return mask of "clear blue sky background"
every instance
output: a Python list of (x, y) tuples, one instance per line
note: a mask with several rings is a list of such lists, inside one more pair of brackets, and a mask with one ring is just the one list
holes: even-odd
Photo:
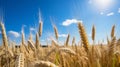
[[(120, 11), (119, 13), (120, 8), (120, 4), (119, 0), (112, 0), (115, 2), (111, 8), (101, 9), (97, 9), (101, 7), (96, 7), (96, 6), (92, 4), (96, 3), (94, 1), (91, 3), (92, 0), (0, 0), (0, 18), (3, 17), (3, 21), (5, 24), (6, 30), (9, 37), (9, 39), (14, 40), (19, 43), (20, 41), (21, 36), (18, 36), (16, 37), (10, 33), (10, 31), (15, 32), (19, 34), (21, 34), (21, 28), (24, 24), (24, 31), (26, 35), (25, 35), (27, 40), (29, 36), (30, 28), (34, 28), (37, 29), (39, 20), (39, 16), (38, 14), (40, 9), (42, 15), (43, 25), (43, 33), (41, 38), (40, 38), (42, 43), (46, 45), (45, 41), (52, 36), (54, 37), (54, 32), (50, 19), (51, 17), (54, 22), (52, 23), (55, 24), (57, 26), (59, 34), (60, 35), (69, 33), (71, 35), (70, 39), (72, 40), (73, 36), (77, 37), (76, 38), (76, 44), (79, 40), (80, 42), (80, 36), (78, 32), (77, 24), (74, 23), (68, 26), (65, 26), (61, 24), (68, 19), (70, 20), (74, 19), (83, 21), (83, 23), (87, 32), (89, 39), (90, 42), (92, 42), (90, 37), (92, 25), (94, 24), (96, 28), (96, 42), (104, 40), (106, 40), (107, 35), (110, 36), (111, 28), (114, 23), (116, 26), (116, 35), (118, 39), (120, 36)], [(65, 36), (62, 36), (58, 38), (60, 42), (64, 42), (66, 38)], [(32, 31), (32, 33), (35, 40), (35, 31)], [(1, 37), (0, 35), (0, 39), (1, 41)]]

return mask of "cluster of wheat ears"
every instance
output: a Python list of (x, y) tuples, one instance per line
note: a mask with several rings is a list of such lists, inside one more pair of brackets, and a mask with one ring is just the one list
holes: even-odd
[(115, 33), (115, 25), (113, 25), (111, 32), (111, 39), (107, 38), (107, 45), (100, 43), (96, 45), (94, 41), (95, 41), (95, 27), (93, 24), (92, 31), (92, 36), (93, 44), (91, 44), (89, 43), (87, 35), (83, 24), (79, 22), (78, 21), (77, 27), (78, 25), (78, 29), (80, 36), (81, 42), (77, 44), (75, 42), (75, 37), (73, 37), (72, 44), (69, 44), (70, 36), (69, 34), (65, 42), (63, 46), (62, 47), (60, 43), (59, 45), (58, 36), (58, 31), (56, 26), (54, 24), (53, 26), (55, 34), (56, 39), (51, 39), (51, 44), (46, 47), (42, 47), (39, 39), (42, 35), (42, 27), (43, 23), (41, 21), (39, 24), (39, 30), (36, 34), (36, 38), (35, 43), (32, 37), (32, 35), (30, 32), (29, 40), (27, 41), (25, 41), (25, 38), (24, 31), (22, 31), (22, 38), (20, 46), (16, 47), (16, 43), (14, 42), (8, 42), (8, 39), (6, 33), (5, 27), (3, 23), (1, 22), (0, 24), (2, 36), (2, 44), (0, 47), (0, 67), (120, 67), (120, 39), (117, 40), (114, 31)]

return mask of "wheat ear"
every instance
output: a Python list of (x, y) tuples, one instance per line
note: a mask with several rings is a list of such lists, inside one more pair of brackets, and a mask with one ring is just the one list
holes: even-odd
[(25, 54), (21, 53), (20, 54), (16, 60), (16, 66), (14, 67), (24, 67), (24, 55)]
[(54, 25), (53, 24), (55, 35), (55, 36), (58, 41), (58, 31), (56, 26)]
[(8, 47), (8, 42), (6, 32), (5, 28), (3, 23), (2, 22), (0, 23), (2, 36), (3, 44), (4, 47)]
[(36, 34), (36, 41), (35, 46), (37, 50), (40, 46), (39, 36), (37, 32)]
[(109, 55), (110, 56), (112, 56), (114, 54), (115, 48), (116, 44), (115, 46), (116, 42), (116, 37), (113, 37), (110, 45), (108, 45)]
[(75, 51), (71, 50), (73, 49), (67, 48), (59, 48), (59, 51), (61, 51), (72, 55), (76, 55)]
[(95, 38), (95, 26), (93, 24), (92, 31), (92, 39), (94, 42)]
[(25, 39), (24, 30), (22, 26), (22, 32), (21, 30), (22, 36), (22, 45), (25, 45)]
[(78, 24), (78, 26), (79, 32), (81, 36), (82, 41), (84, 45), (83, 46), (85, 49), (87, 53), (89, 50), (89, 44), (86, 32), (85, 31), (84, 27), (80, 21)]
[(73, 37), (72, 43), (72, 47), (75, 43), (75, 37)]
[(35, 63), (37, 64), (34, 66), (45, 67), (58, 67), (58, 66), (48, 61), (36, 61)]
[(69, 33), (68, 35), (65, 43), (65, 46), (68, 46), (70, 37)]
[(115, 25), (112, 26), (111, 34), (111, 38), (113, 38), (115, 35)]
[(28, 40), (28, 45), (30, 45), (31, 49), (34, 51), (36, 49), (34, 45), (31, 40)]
[(41, 21), (40, 20), (39, 27), (39, 37), (41, 37), (42, 33), (43, 22)]

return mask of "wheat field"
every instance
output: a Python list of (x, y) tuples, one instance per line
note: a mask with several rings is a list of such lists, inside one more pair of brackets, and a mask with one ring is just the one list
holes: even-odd
[(95, 41), (95, 33), (96, 29), (94, 24), (92, 28), (91, 27), (92, 36), (91, 38), (93, 42), (92, 44), (89, 43), (86, 31), (84, 26), (82, 23), (78, 22), (77, 27), (78, 25), (78, 29), (80, 36), (81, 42), (77, 44), (75, 42), (75, 37), (73, 37), (72, 44), (69, 44), (70, 39), (70, 35), (69, 33), (64, 44), (64, 46), (61, 46), (61, 44), (59, 44), (58, 38), (58, 31), (56, 26), (54, 25), (53, 24), (54, 33), (56, 39), (55, 40), (51, 39), (51, 44), (47, 45), (46, 47), (42, 47), (42, 45), (39, 39), (42, 35), (42, 27), (43, 23), (41, 21), (39, 24), (39, 31), (34, 36), (36, 36), (36, 40), (34, 41), (32, 37), (33, 35), (30, 35), (28, 41), (25, 41), (25, 34), (23, 30), (22, 33), (22, 37), (20, 46), (17, 46), (15, 42), (11, 43), (9, 42), (6, 34), (6, 30), (4, 25), (1, 21), (0, 25), (2, 36), (2, 44), (0, 47), (0, 67), (120, 67), (120, 39), (117, 40), (116, 38), (115, 31), (115, 24), (111, 29), (111, 34), (110, 32), (111, 37), (110, 39), (106, 38), (107, 39), (107, 43), (106, 45), (102, 43), (96, 44)]

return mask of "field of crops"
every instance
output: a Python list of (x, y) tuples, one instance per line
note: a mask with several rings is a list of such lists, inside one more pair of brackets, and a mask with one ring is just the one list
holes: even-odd
[[(54, 24), (53, 27), (55, 35), (55, 40), (51, 39), (51, 44), (49, 44), (45, 47), (42, 47), (42, 45), (39, 39), (42, 35), (42, 28), (43, 22), (40, 22), (39, 24), (38, 33), (37, 31), (36, 35), (30, 35), (28, 41), (25, 41), (25, 34), (23, 30), (22, 33), (22, 37), (20, 46), (16, 46), (16, 44), (15, 42), (11, 43), (9, 42), (6, 34), (6, 30), (4, 25), (1, 21), (0, 25), (2, 37), (2, 44), (0, 47), (0, 67), (120, 67), (120, 39), (116, 39), (115, 30), (115, 24), (111, 29), (111, 34), (110, 32), (111, 37), (110, 39), (108, 38), (104, 38), (107, 39), (107, 45), (105, 44), (100, 43), (98, 44), (95, 43), (95, 33), (96, 29), (94, 24), (92, 28), (91, 27), (92, 37), (93, 43), (91, 44), (89, 43), (86, 31), (83, 24), (80, 22), (78, 22), (77, 27), (78, 25), (78, 29), (80, 36), (81, 42), (77, 44), (74, 42), (76, 41), (75, 37), (73, 37), (72, 44), (69, 44), (70, 39), (70, 35), (68, 35), (64, 44), (64, 46), (61, 46), (61, 44), (59, 44), (58, 38), (58, 31), (56, 26)], [(34, 41), (32, 37), (32, 36), (36, 36), (36, 40)]]

